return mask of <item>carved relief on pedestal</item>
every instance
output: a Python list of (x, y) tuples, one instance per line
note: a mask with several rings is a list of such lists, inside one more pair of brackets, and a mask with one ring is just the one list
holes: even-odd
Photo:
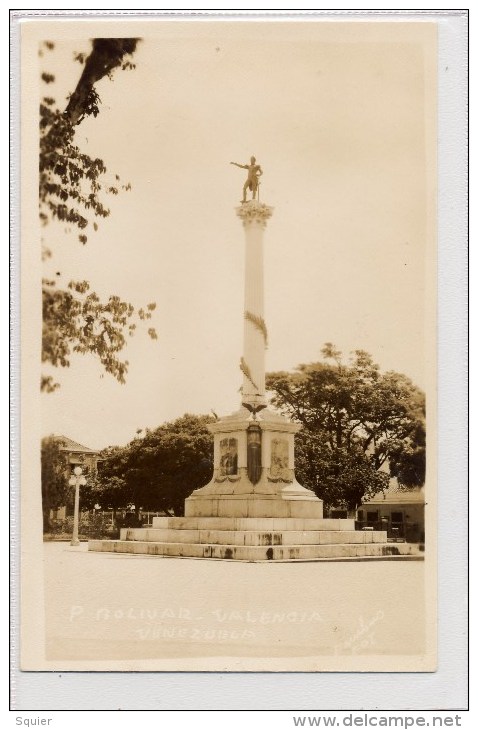
[(275, 483), (278, 482), (283, 482), (288, 483), (293, 481), (293, 474), (289, 464), (289, 441), (285, 438), (273, 438), (271, 441), (271, 445), (270, 466), (268, 480)]
[(218, 472), (215, 481), (221, 483), (225, 481), (236, 481), (239, 479), (238, 468), (238, 440), (234, 437), (227, 437), (220, 440), (219, 445), (219, 463)]

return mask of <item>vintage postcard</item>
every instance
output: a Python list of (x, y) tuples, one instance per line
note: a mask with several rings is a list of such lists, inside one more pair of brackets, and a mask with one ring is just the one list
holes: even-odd
[(317, 19), (273, 20), (182, 19), (177, 17), (118, 21), (25, 19), (20, 24), (21, 82), (21, 612), (21, 666), (22, 670), (89, 671), (434, 672), (437, 667), (437, 370), (437, 22), (423, 18), (401, 22)]

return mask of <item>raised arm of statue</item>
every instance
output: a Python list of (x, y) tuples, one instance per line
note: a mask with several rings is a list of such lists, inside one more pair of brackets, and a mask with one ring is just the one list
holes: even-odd
[(234, 162), (230, 162), (231, 165), (234, 165), (240, 168), (244, 169), (248, 169), (249, 166), (248, 165), (244, 165)]

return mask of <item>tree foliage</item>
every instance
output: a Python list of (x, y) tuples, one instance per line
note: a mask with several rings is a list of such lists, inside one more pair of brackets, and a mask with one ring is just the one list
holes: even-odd
[[(125, 346), (127, 336), (133, 336), (137, 324), (132, 319), (134, 312), (134, 305), (122, 301), (118, 296), (111, 295), (106, 302), (102, 302), (95, 292), (90, 292), (89, 282), (70, 282), (66, 290), (56, 289), (54, 281), (44, 280), (43, 295), (43, 320), (42, 361), (57, 367), (69, 367), (71, 353), (95, 354), (106, 371), (111, 374), (120, 382), (124, 384), (129, 362), (121, 359), (117, 355)], [(156, 305), (150, 302), (144, 310), (140, 308), (138, 315), (141, 320), (150, 319)], [(42, 389), (48, 391), (54, 390), (57, 384), (52, 384), (50, 376), (42, 376)], [(155, 331), (151, 327), (150, 337), (157, 338)]]
[[(40, 219), (44, 224), (52, 217), (75, 226), (83, 231), (89, 224), (89, 215), (104, 219), (110, 214), (100, 197), (102, 192), (117, 195), (120, 189), (130, 189), (130, 185), (120, 185), (120, 179), (117, 174), (112, 181), (106, 177), (107, 169), (103, 161), (83, 153), (74, 143), (76, 127), (88, 116), (96, 117), (99, 113), (100, 98), (94, 85), (105, 76), (112, 78), (112, 71), (116, 68), (135, 68), (129, 59), (136, 49), (138, 39), (93, 38), (90, 55), (76, 54), (76, 59), (84, 64), (83, 72), (63, 112), (56, 105), (55, 99), (48, 95), (44, 96), (40, 105), (40, 174), (39, 185)], [(43, 72), (42, 80), (49, 85), (55, 81), (55, 75)], [(44, 43), (44, 50), (53, 50), (53, 44)], [(86, 243), (86, 235), (82, 234), (79, 241)]]
[[(139, 39), (131, 38), (93, 39), (90, 54), (76, 54), (76, 60), (85, 65), (79, 81), (63, 111), (59, 109), (54, 98), (48, 94), (43, 97), (40, 106), (39, 192), (40, 221), (44, 225), (54, 219), (65, 225), (66, 229), (78, 228), (80, 242), (85, 245), (88, 241), (86, 230), (91, 224), (94, 231), (99, 227), (97, 221), (108, 217), (110, 212), (104, 201), (104, 194), (116, 195), (131, 188), (129, 184), (122, 184), (118, 175), (109, 180), (104, 160), (84, 154), (75, 143), (75, 129), (86, 116), (98, 116), (100, 101), (95, 85), (105, 76), (111, 78), (114, 69), (131, 69), (135, 67), (130, 59), (136, 48)], [(88, 282), (71, 282), (61, 289), (54, 279), (43, 279), (43, 338), (42, 361), (54, 367), (69, 367), (71, 352), (97, 356), (105, 371), (124, 384), (129, 363), (118, 356), (126, 345), (128, 336), (134, 335), (138, 320), (149, 320), (155, 307), (154, 302), (136, 312), (134, 306), (114, 294), (104, 302), (91, 290)], [(49, 374), (42, 377), (42, 390), (53, 391), (58, 385)], [(42, 78), (47, 85), (54, 83), (55, 76), (43, 71)], [(46, 41), (40, 51), (41, 55), (53, 50), (54, 44)], [(158, 338), (153, 327), (149, 327), (148, 333), (152, 339)], [(51, 257), (51, 251), (44, 246), (44, 258)]]
[(69, 491), (68, 478), (70, 474), (70, 468), (67, 455), (61, 448), (65, 443), (59, 438), (54, 436), (49, 436), (42, 439), (41, 448), (41, 478), (42, 500), (43, 520), (44, 530), (47, 530), (50, 524), (50, 511), (57, 509), (66, 504), (69, 498)]
[[(126, 508), (134, 502), (134, 493), (130, 485), (125, 482), (123, 472), (126, 468), (125, 448), (113, 446), (102, 451), (95, 472), (90, 474), (87, 485), (81, 489), (81, 504), (83, 508), (92, 509), (98, 505), (105, 509), (113, 509), (113, 516), (117, 510)], [(116, 464), (114, 469), (110, 468), (111, 464)], [(109, 465), (104, 468), (104, 464)]]
[(343, 504), (353, 510), (364, 499), (387, 487), (390, 476), (396, 476), (400, 485), (405, 487), (422, 485), (425, 477), (425, 395), (404, 375), (393, 372), (381, 373), (369, 354), (361, 350), (355, 351), (348, 364), (343, 363), (342, 355), (330, 342), (321, 350), (325, 361), (299, 366), (294, 373), (279, 372), (267, 375), (267, 386), (272, 396), (272, 404), (304, 427), (296, 438), (296, 466), (299, 480), (318, 494), (328, 506)]
[(206, 484), (212, 475), (213, 438), (206, 425), (214, 419), (209, 416), (196, 416), (187, 414), (182, 417), (139, 435), (126, 446), (111, 448), (102, 452), (98, 471), (97, 490), (97, 500), (103, 508), (114, 507), (124, 507), (132, 503), (137, 509), (163, 511), (177, 515), (183, 514), (185, 498), (194, 490)]

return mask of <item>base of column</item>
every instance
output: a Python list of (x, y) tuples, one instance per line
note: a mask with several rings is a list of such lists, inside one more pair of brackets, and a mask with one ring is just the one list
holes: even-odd
[[(208, 426), (214, 434), (216, 446), (216, 455), (212, 480), (206, 486), (196, 490), (185, 500), (185, 515), (189, 517), (300, 518), (322, 519), (323, 515), (323, 502), (311, 491), (298, 483), (294, 475), (293, 448), (294, 436), (300, 426), (267, 408), (254, 415), (243, 406), (240, 410)], [(245, 463), (250, 458), (247, 449), (247, 434), (251, 427), (260, 432), (262, 445), (262, 467), (254, 475), (254, 483)], [(229, 472), (221, 462), (221, 443), (228, 447), (232, 441), (237, 447), (237, 465)]]
[(185, 500), (185, 517), (211, 517), (282, 518), (323, 519), (323, 502), (310, 491), (305, 489), (296, 482), (283, 488), (279, 494), (244, 493), (218, 494), (211, 492), (203, 494), (194, 493)]

